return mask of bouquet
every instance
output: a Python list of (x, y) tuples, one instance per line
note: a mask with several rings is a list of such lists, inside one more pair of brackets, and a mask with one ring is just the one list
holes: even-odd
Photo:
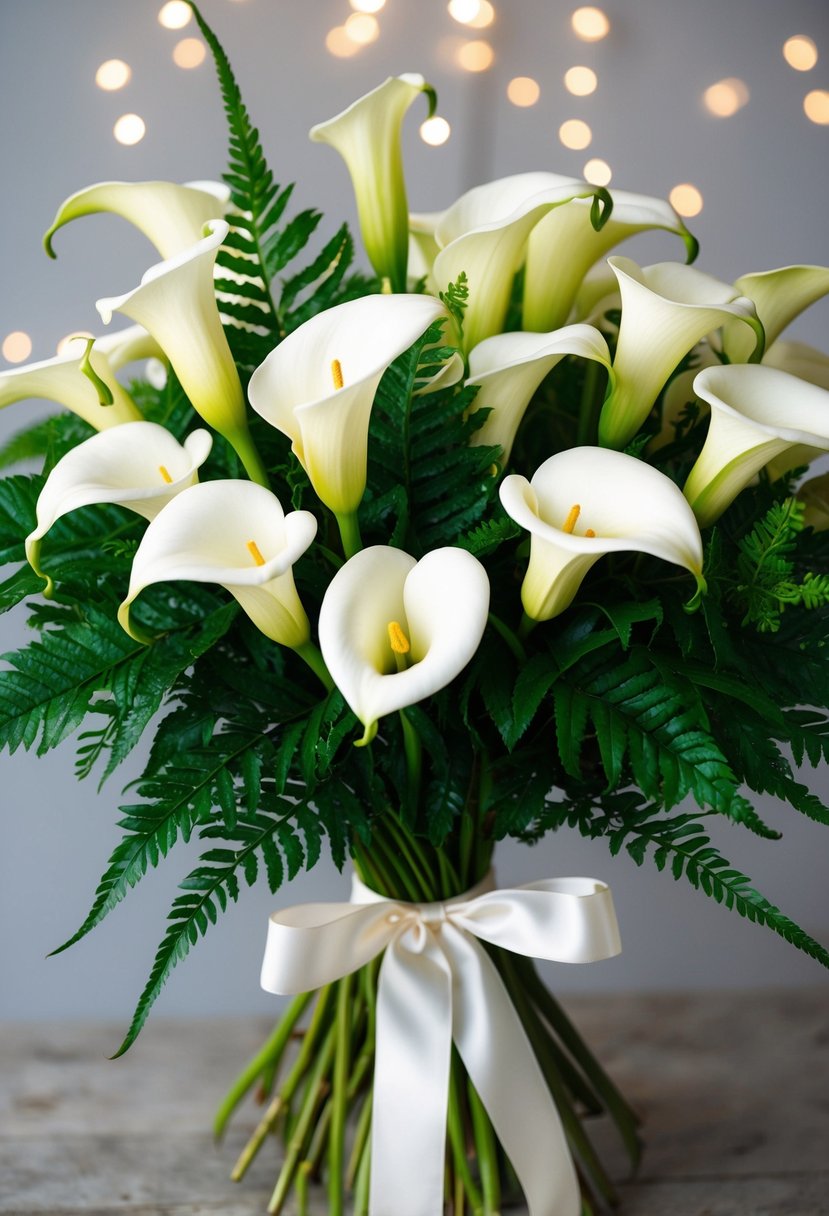
[[(79, 776), (110, 775), (151, 730), (148, 766), (120, 810), (123, 837), (108, 862), (86, 919), (59, 949), (85, 937), (178, 842), (197, 836), (205, 851), (183, 883), (119, 1055), (133, 1044), (168, 977), (241, 891), (261, 877), (274, 893), (327, 850), (355, 871), (352, 903), (282, 909), (272, 917), (261, 982), (294, 999), (218, 1110), (217, 1133), (251, 1090), (265, 1110), (233, 1173), (236, 1178), (275, 1132), (286, 1142), (269, 1211), (279, 1212), (292, 1191), (305, 1212), (310, 1179), (323, 1177), (335, 1216), (353, 1191), (355, 1213), (494, 1212), (522, 1194), (535, 1215), (572, 1216), (614, 1203), (614, 1188), (586, 1132), (585, 1116), (609, 1113), (635, 1166), (641, 1149), (637, 1118), (536, 972), (534, 957), (591, 963), (620, 949), (609, 889), (597, 880), (557, 878), (499, 890), (491, 866), (497, 841), (573, 829), (658, 866), (829, 966), (828, 951), (773, 905), (714, 843), (718, 819), (775, 838), (743, 790), (768, 791), (820, 823), (829, 813), (792, 768), (829, 759), (829, 481), (803, 472), (829, 445), (826, 357), (778, 338), (790, 319), (829, 290), (829, 269), (805, 265), (758, 272), (728, 285), (684, 263), (642, 266), (609, 252), (633, 233), (668, 229), (694, 261), (697, 243), (667, 203), (539, 171), (473, 188), (441, 214), (409, 216), (398, 136), (408, 108), (434, 90), (418, 75), (391, 78), (310, 134), (343, 156), (356, 192), (362, 242), (374, 273), (355, 272), (353, 239), (345, 226), (318, 241), (319, 211), (287, 212), (292, 190), (276, 185), (223, 49), (194, 4), (194, 15), (215, 59), (231, 137), (224, 183), (102, 182), (65, 200), (44, 240), (51, 255), (64, 224), (99, 211), (118, 213), (144, 231), (161, 257), (132, 292), (97, 302), (104, 323), (121, 313), (132, 325), (0, 377), (0, 405), (45, 396), (68, 411), (17, 434), (1, 453), (5, 468), (37, 458), (43, 471), (0, 480), (0, 552), (13, 571), (0, 586), (2, 611), (26, 600), (37, 637), (0, 671), (0, 745), (44, 752), (77, 734)], [(124, 384), (116, 373), (147, 358), (147, 377)]]

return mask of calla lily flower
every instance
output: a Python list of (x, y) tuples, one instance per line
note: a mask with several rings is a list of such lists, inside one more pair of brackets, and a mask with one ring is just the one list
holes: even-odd
[(222, 218), (227, 210), (230, 192), (226, 185), (214, 182), (196, 182), (180, 185), (165, 181), (131, 182), (110, 181), (95, 184), (72, 195), (62, 203), (52, 224), (43, 239), (46, 252), (54, 258), (52, 238), (59, 229), (72, 220), (90, 214), (109, 212), (122, 216), (147, 236), (165, 260), (183, 253), (199, 240), (208, 221)]
[[(829, 267), (796, 265), (763, 272), (748, 274), (736, 280), (735, 289), (753, 301), (758, 316), (765, 330), (766, 345), (770, 346), (788, 325), (810, 305), (829, 293)], [(723, 339), (724, 350), (730, 363), (742, 363), (749, 360), (751, 353), (751, 338), (744, 326), (726, 324)]]
[(763, 352), (763, 330), (751, 300), (738, 294), (736, 289), (690, 267), (675, 263), (660, 263), (643, 269), (627, 258), (613, 257), (607, 260), (618, 280), (622, 298), (622, 315), (613, 367), (615, 382), (602, 410), (599, 429), (600, 442), (607, 447), (622, 448), (632, 439), (647, 416), (670, 373), (704, 335), (735, 318), (754, 330), (756, 344), (752, 358), (759, 359)]
[(379, 717), (421, 701), (449, 684), (463, 669), (475, 653), (485, 629), (489, 604), (489, 581), (481, 563), (465, 550), (449, 547), (429, 551), (420, 561), (398, 549), (375, 545), (356, 554), (336, 573), (323, 598), (319, 621), (320, 646), (332, 678), (366, 730), (361, 743), (367, 743), (375, 736)]
[(116, 503), (152, 520), (171, 499), (198, 480), (198, 470), (210, 452), (213, 437), (205, 430), (195, 430), (181, 444), (162, 426), (146, 421), (136, 421), (106, 430), (75, 446), (60, 459), (49, 474), (37, 502), (37, 526), (26, 539), (26, 554), (32, 568), (48, 582), (44, 594), (51, 595), (53, 582), (40, 568), (39, 557), (42, 538), (59, 518), (80, 507), (103, 503)]
[(500, 488), (501, 501), (508, 515), (531, 535), (530, 558), (521, 593), (526, 616), (535, 621), (549, 620), (569, 607), (590, 567), (608, 552), (641, 551), (688, 569), (697, 580), (697, 595), (704, 589), (702, 544), (696, 520), (678, 487), (658, 470), (631, 456), (601, 448), (583, 447), (566, 450), (544, 461), (530, 481), (517, 474), (506, 476)]
[(252, 408), (292, 441), (292, 449), (307, 473), (320, 500), (340, 518), (353, 516), (365, 491), (369, 418), (377, 387), (387, 367), (445, 312), (440, 301), (428, 295), (369, 295), (337, 305), (314, 316), (288, 335), (254, 372), (248, 388)]
[(208, 223), (209, 234), (184, 252), (149, 269), (136, 289), (119, 297), (100, 299), (96, 306), (106, 324), (117, 310), (140, 324), (153, 335), (172, 365), (193, 407), (205, 421), (226, 438), (238, 454), (250, 476), (264, 485), (267, 479), (249, 435), (242, 388), (221, 322), (215, 298), (213, 271), (216, 255), (229, 230), (226, 221), (216, 220)]
[(694, 380), (694, 390), (711, 408), (709, 429), (703, 448), (683, 490), (702, 528), (714, 522), (761, 468), (777, 457), (779, 467), (793, 468), (829, 449), (829, 391), (771, 367), (735, 364), (703, 369)]
[(778, 339), (766, 352), (761, 365), (772, 367), (796, 376), (810, 383), (829, 390), (829, 355), (809, 345), (797, 341)]
[(464, 317), (464, 345), (467, 351), (484, 339), (503, 330), (511, 294), (513, 277), (523, 262), (530, 233), (548, 212), (577, 198), (594, 198), (588, 214), (599, 227), (609, 217), (611, 205), (606, 191), (579, 180), (542, 172), (531, 172), (508, 177), (474, 188), (463, 195), (444, 213), (435, 231), (435, 238), (440, 249), (434, 261), (432, 277), (436, 290), (443, 292), (464, 273), (467, 277), (469, 298)]
[(302, 511), (285, 514), (277, 498), (267, 489), (249, 481), (218, 480), (193, 485), (173, 498), (149, 525), (134, 557), (128, 594), (117, 615), (124, 629), (139, 642), (149, 640), (131, 622), (131, 604), (146, 587), (161, 582), (179, 580), (221, 584), (231, 593), (256, 626), (272, 640), (302, 652), (310, 640), (309, 622), (294, 585), (292, 566), (310, 545), (318, 528), (313, 514)]
[(346, 162), (355, 194), (360, 228), (366, 252), (379, 277), (388, 280), (392, 291), (403, 292), (406, 288), (408, 245), (408, 212), (400, 142), (402, 121), (408, 109), (420, 94), (425, 93), (429, 101), (429, 117), (434, 113), (437, 98), (434, 89), (418, 74), (406, 74), (388, 79), (333, 118), (312, 128), (309, 134), (312, 140), (327, 143), (336, 149)]
[(95, 376), (102, 381), (112, 400), (110, 404), (103, 404), (97, 387), (80, 367), (89, 347), (86, 340), (80, 339), (52, 358), (0, 372), (0, 408), (28, 398), (50, 400), (70, 410), (99, 431), (140, 420), (142, 416), (130, 397), (117, 380), (114, 367), (106, 352), (106, 340), (97, 340), (88, 352), (88, 359)]
[(435, 235), (437, 228), (445, 212), (439, 212), (410, 214), (409, 221), (408, 271), (409, 280), (414, 283), (424, 279), (427, 291), (433, 292), (433, 285), (431, 281), (432, 268), (439, 249)]
[(523, 328), (532, 331), (548, 331), (564, 325), (568, 318), (582, 280), (589, 269), (611, 249), (630, 237), (647, 230), (663, 229), (680, 236), (686, 244), (688, 262), (694, 261), (699, 246), (669, 203), (653, 197), (612, 190), (613, 213), (598, 233), (590, 222), (589, 207), (585, 199), (577, 199), (551, 211), (540, 220), (530, 233), (524, 282)]
[(465, 383), (480, 386), (472, 410), (489, 407), (491, 411), (482, 427), (471, 435), (470, 442), (475, 445), (501, 445), (500, 465), (506, 467), (518, 428), (533, 394), (546, 375), (567, 355), (576, 355), (598, 362), (610, 370), (610, 354), (605, 340), (599, 331), (588, 325), (571, 325), (547, 334), (511, 332), (490, 337), (474, 348), (469, 355), (470, 378)]
[(805, 507), (803, 523), (817, 532), (829, 530), (829, 471), (819, 476), (809, 479), (799, 487), (796, 497)]

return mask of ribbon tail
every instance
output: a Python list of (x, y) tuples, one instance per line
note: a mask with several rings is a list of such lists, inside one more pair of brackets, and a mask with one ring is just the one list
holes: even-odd
[(530, 1216), (580, 1216), (582, 1208), (578, 1180), (561, 1121), (555, 1105), (522, 1024), (496, 968), (478, 942), (461, 930), (448, 924), (443, 927), (442, 944), (453, 971), (453, 1036), (460, 1056), (492, 1122), (495, 1131), (514, 1168), (527, 1200)]
[[(446, 1129), (452, 1031), (452, 979), (449, 964), (429, 932), (419, 928), (394, 941), (386, 951), (379, 975), (371, 1151), (370, 1216), (443, 1216)], [(420, 936), (419, 950), (408, 949), (413, 932)]]

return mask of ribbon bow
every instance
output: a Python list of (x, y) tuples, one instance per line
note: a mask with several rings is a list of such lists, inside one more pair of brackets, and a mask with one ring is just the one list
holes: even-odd
[(580, 1216), (579, 1185), (559, 1116), (516, 1010), (496, 969), (478, 940), (532, 957), (572, 963), (592, 962), (618, 954), (621, 948), (610, 889), (599, 881), (577, 877), (542, 881), (513, 889), (495, 890), (491, 874), (476, 889), (442, 903), (417, 904), (386, 900), (354, 878), (351, 903), (297, 905), (271, 915), (261, 980), (264, 990), (284, 994), (317, 989), (358, 969), (385, 950), (378, 981), (370, 1192), (370, 1216), (440, 1216), (443, 1210), (445, 1144), (451, 1051), (453, 1041), (521, 1183), (532, 1216)]

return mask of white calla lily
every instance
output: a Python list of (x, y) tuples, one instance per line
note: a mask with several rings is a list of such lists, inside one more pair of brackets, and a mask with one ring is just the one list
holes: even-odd
[(213, 437), (205, 430), (195, 430), (180, 444), (164, 426), (145, 421), (136, 421), (103, 431), (74, 447), (59, 460), (48, 476), (37, 502), (37, 526), (26, 539), (26, 556), (35, 572), (47, 581), (44, 594), (51, 595), (53, 583), (40, 566), (41, 540), (57, 520), (71, 511), (93, 504), (113, 503), (131, 509), (151, 521), (174, 496), (198, 480), (198, 470), (210, 452)]
[(363, 744), (374, 738), (380, 717), (427, 698), (450, 683), (472, 658), (484, 633), (489, 607), (489, 581), (481, 563), (465, 550), (448, 547), (429, 551), (420, 561), (398, 549), (378, 545), (358, 552), (336, 573), (323, 598), (319, 621), (320, 647), (333, 680), (365, 728)]
[(501, 445), (500, 466), (506, 467), (518, 428), (531, 398), (545, 376), (567, 355), (575, 355), (595, 361), (610, 369), (610, 354), (604, 337), (592, 326), (576, 324), (548, 333), (511, 332), (490, 337), (472, 349), (469, 356), (470, 376), (466, 384), (480, 386), (473, 405), (473, 411), (487, 406), (491, 411), (483, 425), (469, 437), (473, 445)]
[(233, 446), (251, 477), (265, 485), (267, 480), (249, 434), (241, 383), (221, 322), (214, 292), (213, 270), (217, 253), (229, 230), (226, 221), (216, 220), (208, 223), (209, 234), (175, 257), (155, 265), (146, 272), (137, 288), (119, 297), (100, 299), (95, 306), (107, 324), (115, 311), (121, 312), (143, 326), (156, 340), (171, 364), (196, 412)]
[(702, 527), (714, 522), (760, 469), (776, 458), (780, 469), (806, 463), (821, 452), (829, 450), (829, 391), (780, 370), (762, 365), (737, 364), (706, 368), (694, 380), (694, 392), (711, 406), (709, 429), (703, 448), (686, 482), (684, 493)]
[[(0, 372), (0, 409), (23, 399), (46, 399), (67, 408), (99, 431), (140, 420), (142, 416), (129, 395), (118, 382), (112, 362), (98, 340), (90, 347), (88, 339), (79, 339), (70, 343), (55, 357)], [(101, 385), (93, 382), (94, 377), (102, 382), (112, 401), (108, 405), (102, 401)], [(81, 368), (87, 361), (93, 374), (92, 378)]]
[(530, 233), (546, 213), (577, 198), (593, 198), (588, 213), (599, 226), (609, 217), (611, 205), (606, 191), (579, 180), (543, 172), (530, 172), (501, 179), (472, 189), (460, 197), (443, 215), (435, 231), (439, 251), (434, 261), (431, 277), (436, 291), (443, 292), (464, 273), (467, 277), (469, 297), (464, 317), (464, 345), (467, 351), (486, 338), (503, 330), (512, 290), (513, 277), (523, 262)]
[(530, 481), (516, 473), (505, 478), (500, 488), (501, 501), (508, 515), (531, 535), (530, 558), (521, 593), (525, 614), (533, 621), (549, 620), (569, 607), (591, 565), (610, 552), (640, 551), (684, 567), (696, 577), (698, 594), (704, 589), (702, 544), (696, 520), (679, 488), (664, 474), (634, 457), (603, 448), (581, 447), (560, 452), (543, 463)]
[(292, 441), (292, 449), (307, 473), (320, 500), (342, 520), (353, 518), (365, 490), (368, 425), (375, 393), (384, 372), (435, 320), (446, 315), (441, 301), (426, 295), (370, 295), (337, 305), (314, 316), (286, 337), (254, 372), (249, 385), (249, 398), (253, 409)]
[(669, 203), (653, 197), (612, 190), (613, 212), (598, 233), (590, 222), (589, 203), (581, 198), (548, 212), (534, 227), (529, 238), (524, 284), (523, 328), (532, 331), (548, 331), (564, 325), (568, 319), (579, 288), (588, 270), (611, 249), (630, 237), (648, 230), (665, 230), (680, 236), (686, 244), (688, 263), (693, 262), (698, 250), (698, 244)]
[[(766, 345), (771, 346), (786, 327), (810, 305), (829, 293), (829, 267), (809, 265), (796, 265), (767, 271), (748, 274), (736, 280), (735, 289), (753, 301), (758, 316), (764, 328)], [(742, 363), (749, 360), (752, 348), (750, 336), (742, 326), (731, 323), (724, 326), (723, 347), (730, 363)]]
[(354, 190), (362, 239), (370, 261), (380, 278), (388, 280), (392, 291), (404, 292), (406, 287), (408, 245), (408, 211), (400, 142), (401, 127), (405, 114), (417, 97), (425, 93), (429, 102), (429, 117), (434, 113), (436, 98), (434, 90), (419, 74), (404, 74), (387, 80), (332, 119), (314, 126), (309, 133), (312, 140), (327, 143), (336, 149), (346, 162)]
[(435, 233), (445, 213), (441, 212), (409, 214), (409, 236), (408, 275), (410, 282), (416, 283), (421, 280), (425, 281), (426, 291), (434, 292), (431, 278), (434, 261), (439, 251)]
[(188, 249), (201, 238), (205, 224), (210, 220), (222, 218), (227, 210), (230, 192), (226, 185), (215, 182), (194, 182), (182, 185), (164, 181), (131, 182), (109, 181), (95, 184), (73, 194), (62, 203), (52, 224), (42, 240), (48, 256), (55, 257), (52, 240), (56, 232), (67, 223), (82, 216), (105, 212), (117, 214), (132, 223), (154, 244), (163, 259), (173, 258)]
[(810, 383), (829, 390), (829, 355), (807, 344), (791, 340), (777, 339), (766, 352), (762, 361), (763, 366), (772, 367), (798, 377)]
[(602, 410), (599, 431), (601, 445), (621, 449), (632, 439), (649, 413), (663, 385), (678, 363), (706, 334), (735, 318), (754, 331), (755, 345), (753, 357), (760, 358), (763, 352), (763, 331), (752, 302), (734, 288), (688, 266), (675, 263), (663, 263), (641, 268), (628, 258), (612, 257), (607, 260), (617, 278), (622, 298), (622, 312), (617, 346), (613, 364), (614, 384)]
[(818, 476), (807, 480), (799, 487), (796, 497), (805, 507), (803, 521), (806, 527), (810, 527), (816, 531), (824, 531), (829, 530), (829, 471)]
[(270, 639), (304, 653), (310, 644), (309, 622), (294, 585), (292, 566), (310, 545), (318, 528), (313, 514), (302, 511), (285, 514), (277, 498), (268, 490), (250, 481), (218, 480), (193, 485), (172, 499), (149, 525), (134, 557), (128, 594), (119, 609), (118, 618), (125, 630), (138, 640), (148, 641), (131, 620), (131, 606), (138, 595), (151, 584), (175, 580), (216, 583), (228, 589), (257, 627)]

